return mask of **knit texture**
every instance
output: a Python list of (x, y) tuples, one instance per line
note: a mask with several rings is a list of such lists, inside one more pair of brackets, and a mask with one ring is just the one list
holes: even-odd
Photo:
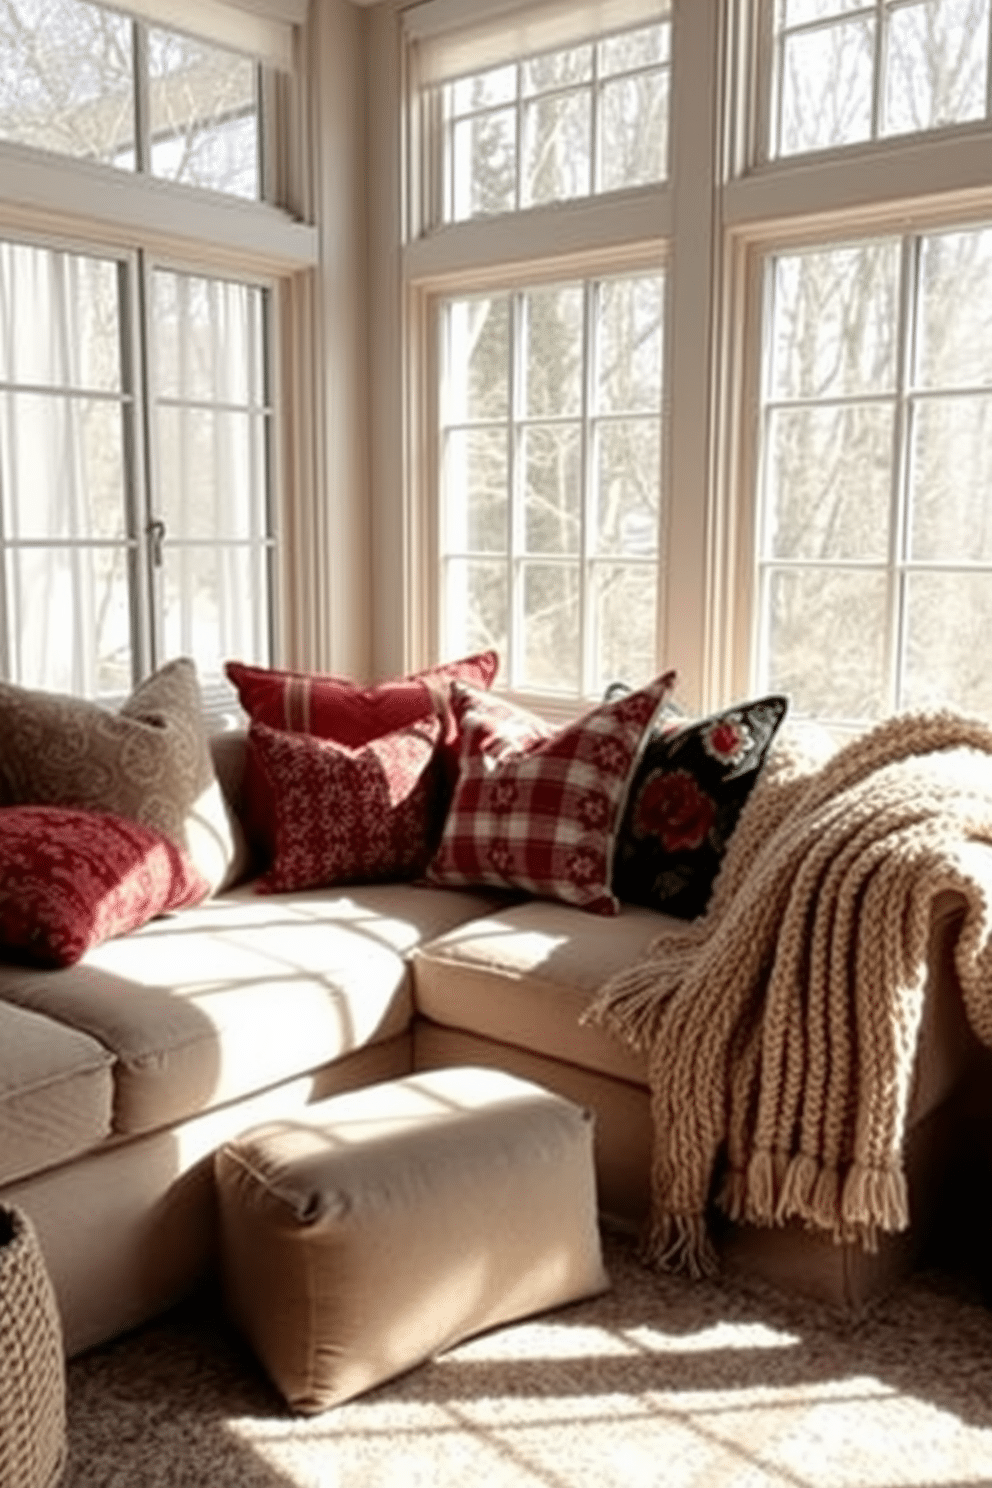
[(777, 744), (732, 837), (705, 916), (659, 935), (643, 960), (608, 981), (585, 1015), (648, 1053), (654, 1135), (651, 1217), (645, 1244), (648, 1259), (662, 1268), (706, 1275), (717, 1267), (705, 1216), (719, 1166), (718, 1204), (731, 1218), (769, 1226), (792, 1218), (873, 1249), (879, 1230), (898, 1231), (910, 1223), (901, 1153), (927, 973), (927, 951), (933, 901), (948, 890), (961, 895), (965, 912), (954, 954), (968, 1018), (979, 1039), (992, 1045), (992, 730), (982, 722), (943, 712), (893, 716), (827, 757), (795, 739)]

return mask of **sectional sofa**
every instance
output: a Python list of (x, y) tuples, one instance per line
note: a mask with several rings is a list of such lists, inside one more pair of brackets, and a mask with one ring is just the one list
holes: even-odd
[[(206, 761), (197, 751), (196, 813), (207, 845), (225, 844), (211, 895), (157, 915), (127, 933), (106, 938), (68, 966), (44, 966), (11, 956), (0, 964), (0, 1203), (21, 1205), (34, 1222), (53, 1278), (69, 1353), (79, 1352), (158, 1313), (208, 1273), (217, 1253), (212, 1154), (226, 1139), (262, 1120), (285, 1119), (331, 1093), (413, 1072), (457, 1064), (492, 1066), (531, 1078), (593, 1109), (599, 1200), (604, 1217), (627, 1226), (639, 1224), (647, 1208), (652, 1134), (647, 1058), (581, 1016), (604, 980), (642, 955), (668, 918), (655, 908), (627, 903), (611, 916), (501, 886), (460, 886), (409, 880), (262, 892), (245, 820), (247, 733), (235, 728), (213, 736)], [(926, 1236), (950, 1154), (961, 1141), (962, 1099), (981, 1051), (964, 1015), (952, 954), (963, 906), (948, 893), (931, 920), (922, 1028), (909, 1103), (906, 1152), (914, 1224), (906, 1234), (884, 1236), (874, 1254), (799, 1226), (724, 1225), (720, 1238), (724, 1261), (779, 1284), (843, 1304), (860, 1303), (901, 1273)], [(44, 793), (44, 782), (12, 773), (10, 716), (0, 747), (0, 804)], [(160, 733), (169, 721), (155, 697), (130, 711)]]

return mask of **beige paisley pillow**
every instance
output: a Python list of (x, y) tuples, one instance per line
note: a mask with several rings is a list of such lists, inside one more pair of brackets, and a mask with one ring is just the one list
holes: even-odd
[(243, 870), (245, 855), (244, 837), (220, 790), (213, 768), (194, 663), (186, 657), (172, 661), (141, 683), (117, 714), (96, 703), (67, 695), (31, 690), (0, 681), (0, 805), (49, 805), (105, 811), (154, 827), (186, 851), (214, 890), (232, 881)]

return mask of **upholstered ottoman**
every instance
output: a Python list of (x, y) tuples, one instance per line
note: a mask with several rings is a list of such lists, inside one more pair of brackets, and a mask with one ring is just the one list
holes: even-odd
[(456, 1068), (415, 1075), (331, 1098), (310, 1108), (304, 1117), (257, 1127), (221, 1148), (216, 1157), (224, 1289), (228, 1308), (291, 1409), (312, 1414), (348, 1399), (479, 1331), (607, 1289), (597, 1224), (590, 1113), (531, 1083), (490, 1069)]

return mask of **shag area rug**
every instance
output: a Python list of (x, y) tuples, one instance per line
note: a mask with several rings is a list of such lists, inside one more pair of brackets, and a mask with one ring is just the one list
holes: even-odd
[(613, 1287), (607, 1295), (481, 1336), (346, 1406), (310, 1419), (291, 1418), (211, 1297), (200, 1297), (146, 1328), (71, 1362), (68, 1373), (69, 1457), (63, 1488), (417, 1488), (661, 1488), (955, 1488), (992, 1483), (992, 1315), (976, 1290), (937, 1272), (920, 1273), (858, 1318), (846, 1317), (750, 1283), (659, 1277), (641, 1267), (628, 1240), (608, 1235), (604, 1249)]

